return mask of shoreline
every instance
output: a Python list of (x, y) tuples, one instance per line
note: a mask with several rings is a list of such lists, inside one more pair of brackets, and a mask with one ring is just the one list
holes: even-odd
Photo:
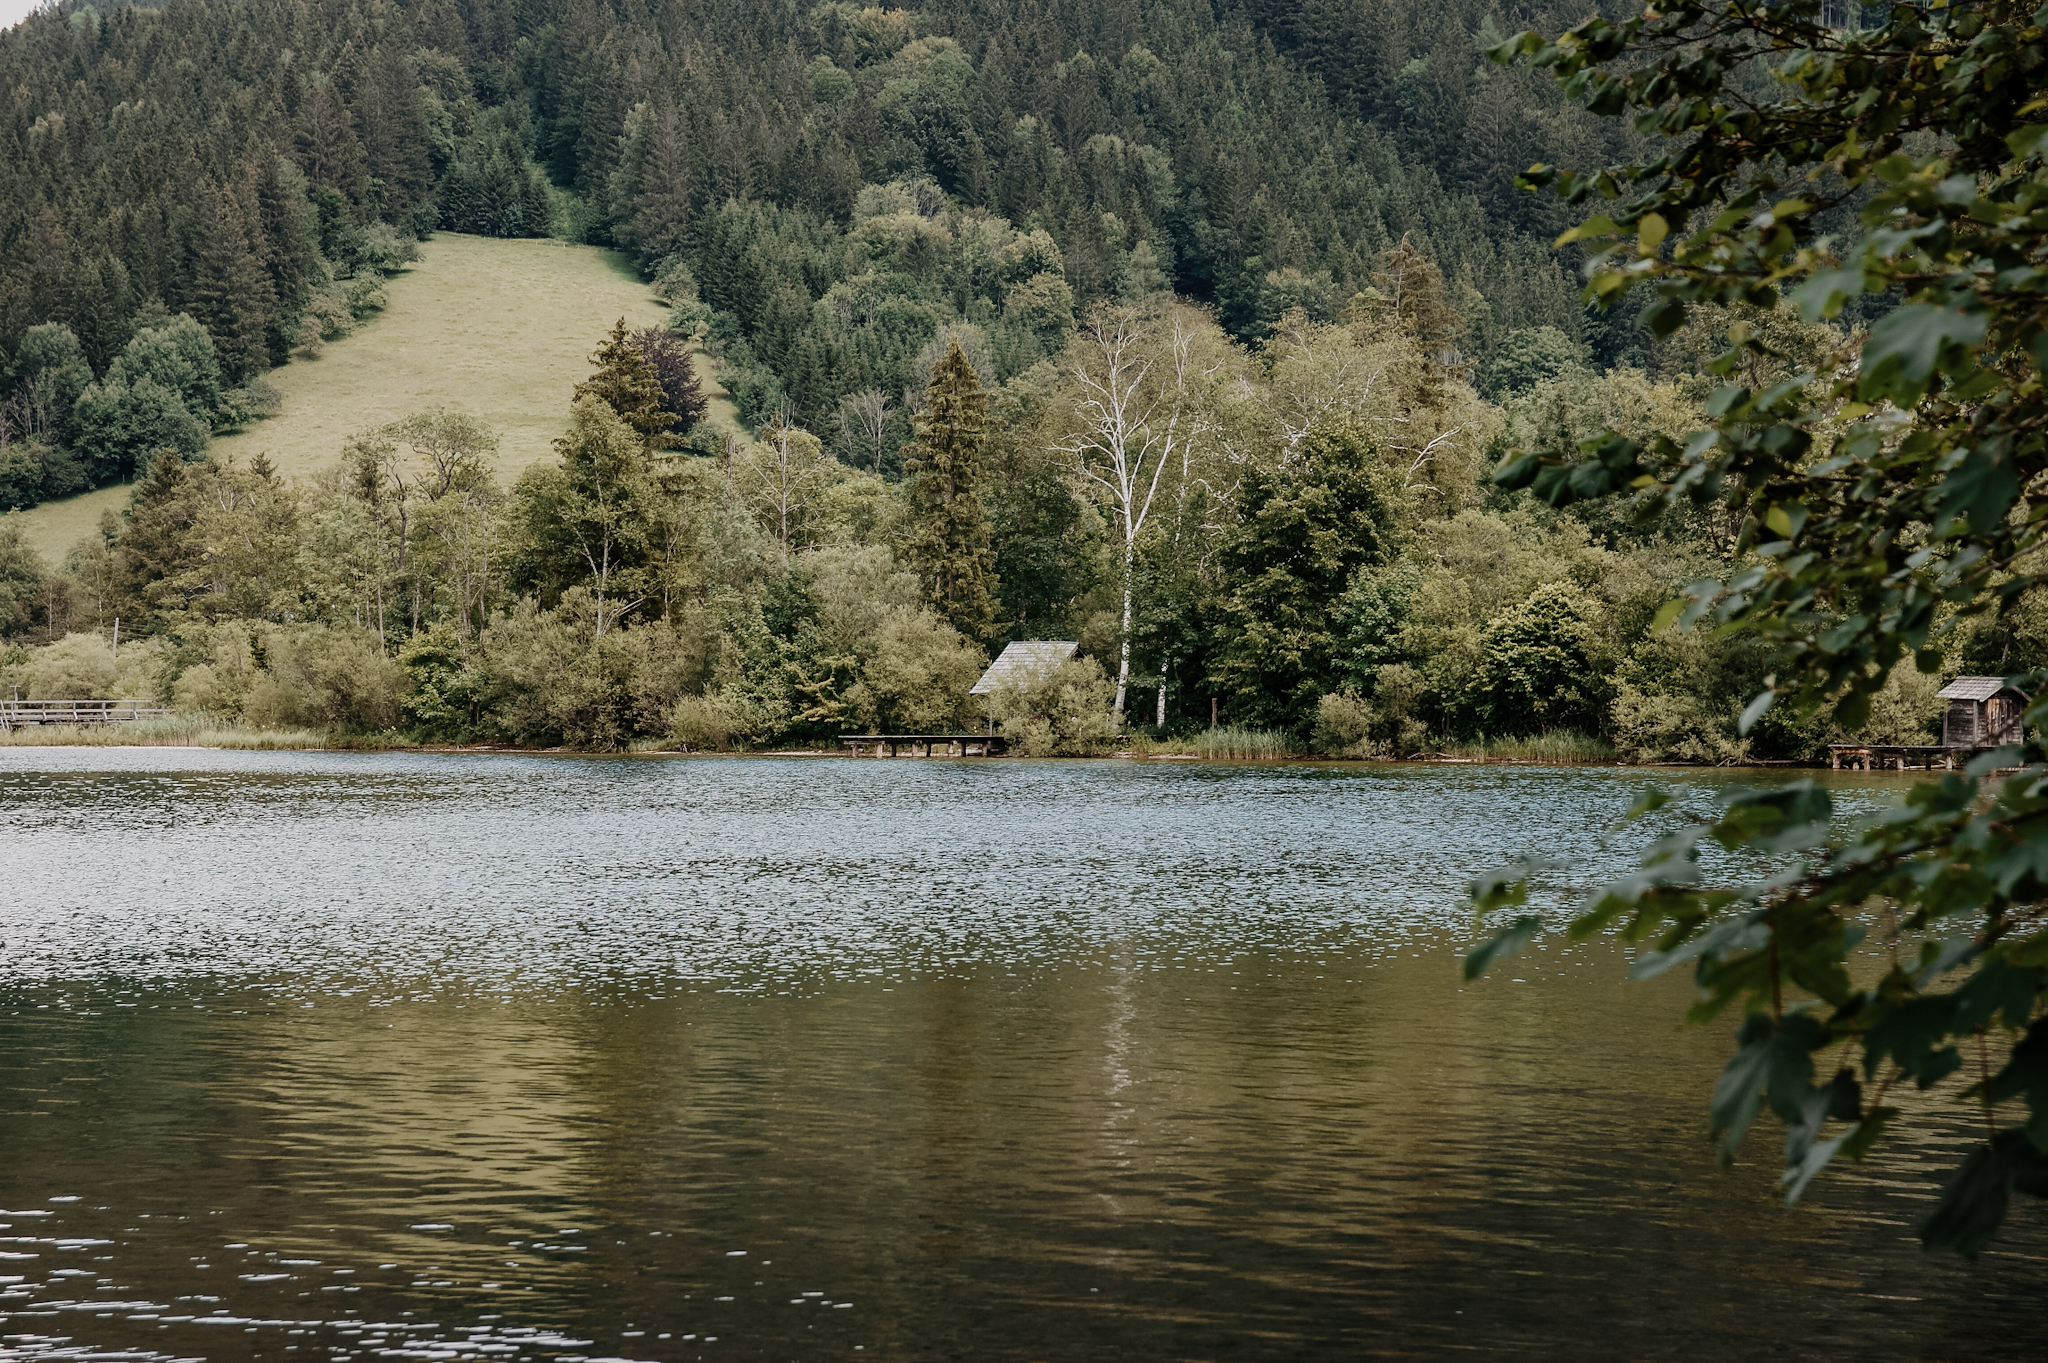
[[(341, 742), (309, 742), (306, 732), (224, 731), (200, 736), (224, 741), (169, 740), (126, 742), (84, 736), (94, 732), (71, 730), (50, 743), (0, 733), (0, 756), (13, 749), (101, 748), (382, 754), (387, 753), (457, 756), (507, 755), (594, 758), (800, 758), (903, 762), (1021, 760), (1015, 756), (984, 758), (937, 757), (859, 758), (845, 749), (792, 749), (717, 751), (659, 748), (607, 751), (563, 746), (539, 748), (502, 744), (418, 744), (361, 739)], [(1298, 754), (1270, 757), (1214, 757), (1190, 753), (1115, 752), (1020, 759), (1031, 761), (1112, 761), (1238, 765), (1387, 766), (1499, 766), (1601, 768), (1650, 771), (1831, 770), (1825, 765), (1780, 759), (1721, 765), (1678, 763), (1630, 763), (1614, 759), (1584, 759), (1434, 754), (1409, 757), (1333, 757)], [(1908, 775), (1912, 772), (1888, 772), (1860, 774)]]

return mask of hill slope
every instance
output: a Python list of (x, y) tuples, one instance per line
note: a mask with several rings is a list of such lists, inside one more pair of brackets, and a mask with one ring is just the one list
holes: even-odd
[[(621, 256), (612, 251), (549, 240), (502, 240), (443, 233), (420, 245), (421, 261), (386, 284), (389, 307), (315, 360), (296, 360), (268, 376), (285, 397), (282, 414), (212, 442), (211, 455), (245, 461), (262, 451), (287, 475), (300, 480), (333, 463), (348, 435), (426, 408), (446, 407), (474, 414), (503, 434), (497, 469), (505, 481), (551, 453), (550, 443), (564, 428), (572, 387), (590, 372), (588, 356), (619, 316), (633, 328), (662, 324), (668, 315)], [(118, 485), (21, 512), (29, 542), (54, 566), (96, 525), (102, 511), (126, 507), (130, 489)]]

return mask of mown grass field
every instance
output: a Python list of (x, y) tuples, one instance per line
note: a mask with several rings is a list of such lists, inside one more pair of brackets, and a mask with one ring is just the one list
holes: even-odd
[[(447, 407), (471, 413), (503, 433), (498, 472), (506, 482), (531, 463), (551, 456), (550, 442), (564, 430), (573, 384), (590, 374), (589, 355), (620, 315), (634, 328), (661, 324), (668, 314), (620, 254), (548, 240), (501, 240), (442, 233), (421, 245), (421, 260), (385, 284), (389, 306), (314, 360), (295, 360), (268, 375), (285, 397), (282, 414), (212, 442), (212, 456), (244, 460), (265, 451), (285, 474), (298, 481), (333, 463), (348, 435), (426, 408)], [(126, 507), (130, 489), (119, 485), (21, 512), (28, 540), (53, 567), (96, 525), (102, 512)], [(731, 424), (732, 407), (714, 398), (712, 420)], [(708, 372), (700, 371), (707, 392), (715, 391)]]

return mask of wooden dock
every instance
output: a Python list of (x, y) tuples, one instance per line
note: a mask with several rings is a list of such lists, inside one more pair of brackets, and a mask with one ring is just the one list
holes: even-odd
[[(974, 755), (997, 756), (1007, 748), (1007, 742), (1001, 735), (953, 734), (888, 734), (842, 735), (840, 742), (852, 750), (853, 756), (863, 756), (865, 748), (872, 748), (875, 757), (894, 757), (907, 747), (909, 756), (969, 756)], [(942, 745), (944, 752), (933, 752), (934, 748)]]
[(25, 701), (0, 699), (0, 732), (8, 732), (16, 728), (50, 725), (89, 726), (168, 716), (172, 711), (145, 700), (55, 700)]
[(1868, 771), (1928, 769), (1955, 769), (1981, 753), (1994, 750), (1992, 746), (1829, 744), (1831, 768)]

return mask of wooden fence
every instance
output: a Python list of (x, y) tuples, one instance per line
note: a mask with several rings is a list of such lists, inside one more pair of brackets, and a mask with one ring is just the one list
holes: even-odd
[(38, 701), (0, 700), (0, 732), (41, 725), (96, 725), (167, 716), (172, 712), (168, 709), (143, 700), (46, 700)]

